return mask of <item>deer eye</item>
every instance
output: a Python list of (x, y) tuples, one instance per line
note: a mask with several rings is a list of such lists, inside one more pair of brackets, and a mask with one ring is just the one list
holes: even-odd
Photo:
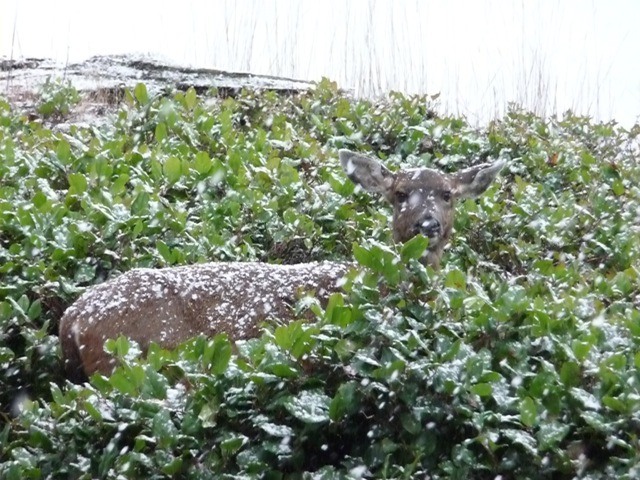
[(405, 192), (399, 191), (395, 193), (395, 195), (396, 201), (399, 203), (405, 203), (408, 199), (408, 194)]
[(447, 190), (442, 192), (442, 196), (443, 200), (447, 202), (451, 201), (452, 197), (452, 192), (449, 190)]

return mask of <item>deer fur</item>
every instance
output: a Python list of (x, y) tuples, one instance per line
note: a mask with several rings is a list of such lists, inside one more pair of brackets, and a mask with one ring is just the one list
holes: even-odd
[[(59, 332), (66, 373), (71, 380), (80, 381), (96, 372), (111, 374), (116, 360), (104, 351), (104, 341), (123, 335), (138, 343), (144, 352), (152, 342), (169, 349), (197, 335), (213, 336), (225, 332), (233, 341), (259, 336), (261, 324), (273, 318), (285, 322), (295, 318), (292, 308), (303, 294), (314, 294), (324, 305), (331, 293), (340, 290), (341, 281), (353, 264), (328, 261), (293, 265), (277, 265), (255, 262), (217, 262), (161, 269), (134, 269), (88, 290), (67, 310), (60, 321)], [(406, 169), (393, 173), (373, 158), (346, 150), (339, 150), (341, 166), (352, 181), (369, 192), (382, 195), (393, 207), (393, 234), (396, 242), (403, 242), (420, 233), (430, 239), (425, 262), (437, 268), (452, 231), (454, 207), (456, 199), (476, 197), (486, 190), (503, 166), (504, 162), (478, 165), (450, 175), (428, 168)]]

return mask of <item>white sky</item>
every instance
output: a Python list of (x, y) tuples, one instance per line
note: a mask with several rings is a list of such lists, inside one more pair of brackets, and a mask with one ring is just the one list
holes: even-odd
[(640, 112), (640, 0), (525, 0), (518, 2), (503, 0), (339, 0), (311, 1), (281, 0), (187, 0), (181, 1), (113, 0), (102, 2), (71, 0), (0, 0), (0, 55), (7, 57), (48, 57), (72, 63), (97, 54), (150, 53), (184, 64), (279, 75), (315, 80), (325, 75), (361, 94), (374, 94), (390, 89), (408, 92), (439, 93), (444, 110), (467, 115), (471, 121), (482, 122), (502, 113), (511, 100), (544, 114), (560, 113), (569, 108), (606, 120), (614, 118), (628, 127), (639, 120)]

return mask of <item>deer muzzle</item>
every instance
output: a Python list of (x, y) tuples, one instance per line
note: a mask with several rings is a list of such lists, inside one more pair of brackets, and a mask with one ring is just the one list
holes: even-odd
[(440, 222), (436, 219), (431, 217), (422, 220), (414, 225), (414, 230), (416, 234), (421, 234), (431, 239), (435, 238), (441, 235), (442, 231)]

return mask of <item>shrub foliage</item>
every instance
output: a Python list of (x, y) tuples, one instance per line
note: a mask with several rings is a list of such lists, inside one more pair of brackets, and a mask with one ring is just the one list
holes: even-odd
[[(190, 91), (151, 97), (142, 84), (129, 93), (113, 118), (99, 127), (72, 125), (66, 132), (22, 115), (0, 99), (0, 475), (4, 478), (461, 478), (630, 478), (640, 474), (640, 126), (627, 131), (614, 123), (598, 123), (569, 114), (549, 121), (515, 109), (483, 130), (471, 128), (464, 119), (434, 116), (429, 98), (392, 94), (382, 103), (349, 99), (327, 80), (310, 92), (294, 95), (246, 91), (231, 99)], [(317, 322), (265, 326), (263, 337), (232, 346), (226, 337), (194, 339), (172, 353), (154, 347), (145, 360), (125, 338), (107, 343), (123, 364), (110, 378), (96, 376), (86, 385), (72, 385), (63, 378), (56, 332), (61, 313), (85, 288), (137, 266), (165, 266), (206, 261), (249, 260), (290, 263), (324, 259), (353, 260), (361, 264), (325, 309), (313, 304)], [(336, 149), (343, 147), (379, 155), (390, 166), (432, 166), (449, 171), (492, 157), (510, 160), (500, 180), (479, 200), (458, 204), (454, 238), (438, 273), (416, 261), (426, 246), (420, 237), (403, 246), (392, 245), (385, 203), (353, 189), (339, 168)]]

